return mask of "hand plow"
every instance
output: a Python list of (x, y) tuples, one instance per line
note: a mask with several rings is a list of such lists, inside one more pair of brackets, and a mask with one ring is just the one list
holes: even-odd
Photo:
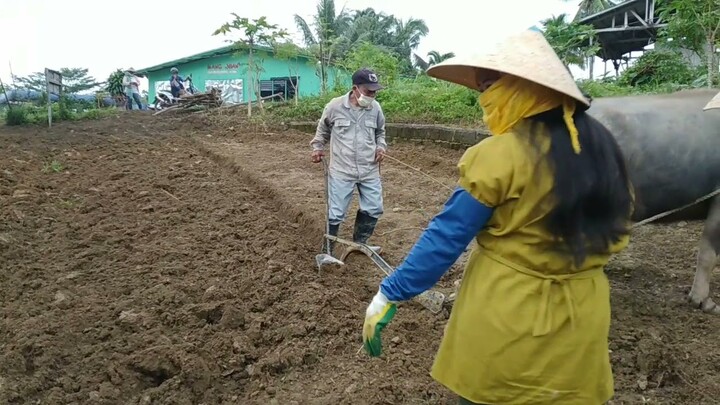
[[(323, 240), (323, 253), (316, 255), (316, 262), (319, 272), (323, 265), (336, 265), (343, 266), (346, 258), (353, 252), (359, 252), (363, 253), (370, 258), (377, 267), (379, 267), (388, 277), (395, 269), (391, 266), (380, 256), (378, 251), (367, 245), (346, 240), (329, 234), (329, 217), (328, 174), (327, 164), (323, 158), (323, 163), (325, 176), (326, 225), (325, 234)], [(433, 290), (428, 290), (413, 298), (427, 309), (433, 313), (439, 313), (445, 300), (445, 295), (439, 291)], [(347, 247), (339, 260), (331, 254), (331, 242), (343, 244)]]

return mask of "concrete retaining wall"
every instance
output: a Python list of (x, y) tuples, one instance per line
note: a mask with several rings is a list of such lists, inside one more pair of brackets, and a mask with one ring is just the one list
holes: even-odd
[[(464, 148), (474, 145), (491, 134), (485, 129), (472, 130), (474, 129), (458, 128), (440, 125), (418, 124), (404, 124), (386, 123), (386, 138), (389, 143), (399, 141), (425, 143), (425, 142), (441, 144), (453, 148)], [(289, 127), (303, 132), (314, 133), (317, 125), (316, 122), (290, 122)]]

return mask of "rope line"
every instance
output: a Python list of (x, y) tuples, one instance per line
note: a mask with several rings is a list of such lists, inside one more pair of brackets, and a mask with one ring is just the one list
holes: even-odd
[(454, 191), (454, 189), (446, 184), (431, 176), (425, 173), (421, 170), (401, 161), (398, 159), (391, 156), (387, 154), (386, 153), (383, 157), (388, 158), (409, 168), (423, 175), (451, 191)]
[(632, 225), (632, 229), (649, 223), (672, 214), (680, 211), (708, 199), (720, 194), (720, 189), (717, 189), (712, 192), (704, 196), (699, 198), (692, 202), (684, 205), (678, 208), (673, 209), (656, 215), (636, 223)]
[[(720, 194), (720, 188), (678, 208), (669, 210), (645, 219), (641, 221), (634, 223), (631, 228), (636, 228), (658, 220), (662, 218), (683, 210)], [(392, 156), (385, 154), (384, 156), (394, 161), (419, 173), (451, 191), (455, 191), (451, 187), (421, 170), (406, 163)]]

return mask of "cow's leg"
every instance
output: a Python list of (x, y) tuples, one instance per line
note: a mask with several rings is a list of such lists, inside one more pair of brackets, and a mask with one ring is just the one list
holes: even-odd
[(710, 284), (711, 274), (716, 264), (720, 250), (720, 198), (716, 197), (711, 204), (705, 224), (699, 245), (696, 270), (692, 287), (689, 296), (689, 301), (694, 305), (700, 308), (707, 313), (720, 314), (720, 307), (710, 298)]

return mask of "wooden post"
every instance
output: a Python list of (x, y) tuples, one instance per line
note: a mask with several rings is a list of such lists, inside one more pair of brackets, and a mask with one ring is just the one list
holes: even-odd
[(50, 128), (52, 124), (52, 114), (51, 99), (51, 95), (48, 91), (47, 95), (47, 99), (48, 115), (48, 127)]
[(52, 118), (51, 95), (56, 94), (61, 98), (62, 86), (62, 76), (59, 72), (45, 68), (46, 90), (47, 94), (48, 116), (48, 126), (51, 127), (52, 123)]

